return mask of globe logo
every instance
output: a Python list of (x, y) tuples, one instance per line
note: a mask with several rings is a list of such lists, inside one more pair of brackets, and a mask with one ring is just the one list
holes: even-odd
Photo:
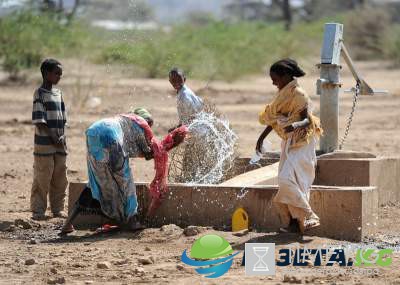
[(233, 253), (233, 250), (230, 244), (223, 238), (217, 235), (209, 234), (197, 239), (193, 244), (190, 251), (190, 258), (187, 254), (187, 250), (184, 250), (181, 257), (182, 262), (188, 265), (196, 267), (195, 271), (207, 278), (216, 278), (222, 276), (229, 270), (232, 265), (234, 256), (240, 252)]

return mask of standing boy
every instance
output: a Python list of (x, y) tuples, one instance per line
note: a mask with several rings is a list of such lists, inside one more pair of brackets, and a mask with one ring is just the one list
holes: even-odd
[(43, 83), (34, 93), (32, 118), (32, 122), (35, 126), (34, 149), (34, 174), (33, 183), (31, 191), (31, 204), (32, 218), (38, 220), (45, 219), (45, 214), (47, 207), (47, 194), (49, 194), (50, 206), (54, 217), (64, 217), (63, 211), (67, 185), (68, 186), (66, 161), (67, 151), (64, 127), (65, 129), (66, 119), (65, 108), (61, 91), (52, 87), (60, 81), (62, 74), (62, 68), (61, 63), (54, 59), (45, 59), (40, 68), (43, 79)]
[[(189, 127), (195, 118), (204, 108), (204, 101), (199, 97), (185, 84), (186, 80), (186, 76), (182, 70), (178, 68), (172, 68), (169, 73), (169, 81), (172, 86), (177, 92), (177, 109), (179, 124), (175, 127), (170, 129), (169, 132), (170, 132), (184, 124)], [(182, 171), (181, 176), (174, 182), (184, 182), (184, 183), (196, 181), (198, 170), (204, 168), (204, 161), (205, 147), (204, 134), (207, 130), (200, 126), (190, 129), (190, 139), (187, 140), (183, 154), (181, 165)]]
[(204, 106), (203, 100), (194, 93), (190, 88), (185, 85), (186, 77), (183, 71), (177, 68), (173, 68), (169, 73), (169, 80), (171, 84), (177, 93), (177, 108), (179, 120), (179, 124), (178, 127), (184, 124), (189, 125), (190, 121), (194, 118), (196, 114), (202, 111)]

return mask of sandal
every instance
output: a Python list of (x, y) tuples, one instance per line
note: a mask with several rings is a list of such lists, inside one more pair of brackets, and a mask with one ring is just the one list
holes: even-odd
[[(298, 225), (300, 225), (300, 229), (302, 233), (316, 227), (320, 226), (320, 221), (317, 219), (312, 218), (304, 221), (305, 222)], [(302, 224), (304, 225), (301, 225)]]
[(98, 233), (108, 233), (114, 231), (119, 230), (119, 226), (114, 225), (104, 224), (104, 225), (98, 228), (97, 228), (95, 232)]
[(68, 224), (70, 225), (64, 225), (59, 234), (61, 236), (62, 236), (66, 235), (75, 231), (75, 230), (72, 224)]

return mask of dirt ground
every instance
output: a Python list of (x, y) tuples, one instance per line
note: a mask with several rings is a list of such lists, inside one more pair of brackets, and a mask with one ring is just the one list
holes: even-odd
[[(327, 284), (400, 284), (399, 253), (394, 254), (393, 265), (372, 276), (339, 274), (319, 275), (310, 268), (287, 273), (279, 269), (275, 277), (246, 277), (240, 263), (242, 254), (238, 255), (230, 272), (217, 280), (209, 280), (200, 276), (192, 269), (180, 263), (180, 255), (184, 249), (188, 249), (198, 236), (188, 237), (182, 234), (182, 230), (171, 226), (163, 229), (147, 229), (137, 233), (119, 232), (107, 235), (97, 235), (87, 231), (80, 231), (65, 240), (56, 236), (62, 221), (58, 218), (36, 223), (30, 220), (29, 201), (32, 178), (33, 148), (33, 128), (30, 123), (33, 91), (40, 81), (39, 74), (31, 73), (26, 84), (20, 85), (2, 82), (0, 89), (0, 284), (54, 284), (58, 283), (75, 284), (143, 284), (271, 284), (294, 283)], [(134, 79), (129, 77), (133, 70), (114, 66), (98, 66), (70, 60), (64, 62), (64, 76), (59, 87), (63, 90), (67, 107), (69, 111), (68, 144), (70, 153), (68, 157), (69, 181), (86, 181), (86, 171), (84, 130), (94, 121), (140, 106), (148, 108), (154, 114), (156, 135), (164, 135), (177, 119), (174, 93), (166, 79)], [(393, 69), (385, 62), (362, 62), (357, 65), (372, 87), (389, 90), (389, 94), (360, 98), (345, 149), (371, 152), (383, 156), (398, 156), (400, 148), (400, 70)], [(258, 113), (273, 96), (275, 89), (269, 78), (261, 75), (243, 79), (233, 83), (211, 82), (205, 90), (206, 82), (189, 80), (188, 85), (202, 96), (216, 104), (219, 111), (227, 116), (239, 138), (239, 151), (242, 156), (251, 155), (262, 127), (257, 122)], [(291, 234), (261, 233), (251, 232), (243, 237), (237, 237), (228, 232), (218, 232), (240, 251), (246, 241), (276, 242), (278, 248), (296, 244), (306, 244), (310, 247), (339, 242), (332, 240), (307, 236), (303, 238)], [(367, 239), (384, 245), (400, 246), (400, 205), (394, 203), (380, 209), (380, 217), (376, 233)], [(153, 173), (153, 163), (134, 159), (131, 163), (136, 181), (151, 181)], [(319, 97), (315, 95), (315, 83), (318, 76), (318, 69), (310, 68), (309, 75), (299, 81), (314, 100), (315, 114), (319, 114)], [(341, 134), (352, 103), (352, 94), (345, 93), (340, 96), (340, 118)], [(346, 90), (354, 84), (348, 70), (343, 70), (342, 81)], [(101, 98), (101, 104), (95, 108), (88, 107), (85, 98)], [(275, 135), (270, 135), (273, 150), (279, 150), (279, 138)], [(147, 265), (141, 265), (139, 259), (154, 259)], [(4, 74), (0, 74), (0, 79), (4, 79)], [(215, 232), (211, 228), (206, 232)]]

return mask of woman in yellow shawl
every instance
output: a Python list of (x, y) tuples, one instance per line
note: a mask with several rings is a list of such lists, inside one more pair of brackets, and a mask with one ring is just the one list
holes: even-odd
[(298, 66), (297, 62), (291, 59), (283, 59), (273, 64), (270, 69), (270, 76), (274, 85), (279, 89), (278, 93), (259, 115), (260, 123), (267, 126), (257, 141), (256, 151), (261, 151), (261, 147), (266, 136), (273, 130), (282, 138), (278, 180), (279, 190), (274, 200), (278, 208), (282, 226), (280, 230), (286, 232), (300, 230), (301, 233), (311, 228), (319, 226), (319, 218), (312, 210), (309, 203), (311, 186), (315, 177), (315, 169), (316, 161), (315, 148), (317, 140), (322, 132), (318, 118), (312, 115), (309, 97), (298, 84), (295, 78), (305, 76), (304, 71)]

